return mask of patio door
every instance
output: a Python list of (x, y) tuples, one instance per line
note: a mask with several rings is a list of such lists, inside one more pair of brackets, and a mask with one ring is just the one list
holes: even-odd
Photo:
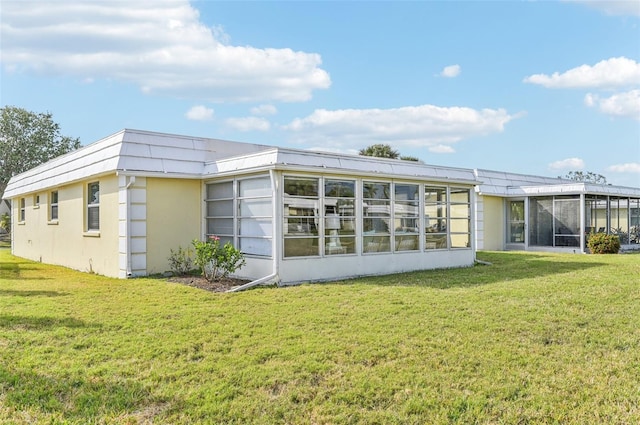
[(525, 201), (521, 198), (516, 200), (508, 200), (507, 209), (507, 227), (506, 242), (508, 247), (512, 249), (524, 249), (525, 239)]

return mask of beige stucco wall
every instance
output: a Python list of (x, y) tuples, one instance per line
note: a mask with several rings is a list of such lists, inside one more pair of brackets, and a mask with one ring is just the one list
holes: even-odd
[(482, 220), (481, 224), (483, 244), (479, 249), (486, 250), (503, 250), (505, 238), (505, 211), (503, 198), (488, 196), (480, 196), (483, 208), (481, 216), (479, 215), (478, 220)]
[(170, 249), (177, 249), (179, 245), (184, 248), (191, 247), (191, 240), (201, 237), (203, 221), (202, 212), (203, 205), (202, 198), (202, 184), (200, 180), (171, 179), (167, 178), (146, 178), (147, 222), (147, 273), (152, 274), (170, 270), (168, 260)]
[[(24, 223), (19, 221), (20, 198), (12, 199), (12, 208), (13, 234), (12, 251), (17, 256), (47, 263), (62, 265), (75, 269), (110, 276), (118, 276), (118, 187), (117, 178), (114, 174), (84, 181), (24, 196), (26, 206)], [(96, 232), (86, 232), (86, 199), (87, 183), (96, 181), (100, 182), (100, 230)], [(49, 221), (50, 190), (58, 190), (58, 221)], [(39, 207), (34, 205), (36, 194), (41, 198)]]

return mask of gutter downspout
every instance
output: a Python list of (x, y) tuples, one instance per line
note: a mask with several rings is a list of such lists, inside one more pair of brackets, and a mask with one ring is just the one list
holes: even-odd
[(126, 191), (126, 200), (127, 222), (127, 235), (126, 239), (127, 259), (127, 266), (126, 270), (127, 278), (131, 277), (132, 273), (131, 264), (132, 260), (131, 247), (131, 212), (130, 189), (136, 181), (135, 176), (130, 176), (129, 181), (125, 187)]
[(277, 279), (278, 273), (274, 273), (267, 276), (258, 279), (247, 283), (243, 285), (235, 287), (226, 291), (224, 291), (228, 293), (237, 292), (257, 286), (267, 282), (275, 278)]
[(278, 235), (281, 234), (277, 231), (278, 227), (278, 221), (274, 218), (278, 216), (278, 198), (277, 181), (274, 169), (270, 169), (269, 172), (271, 183), (273, 196), (272, 197), (272, 215), (274, 219), (271, 224), (277, 229), (273, 232), (272, 249), (272, 254), (273, 262), (272, 267), (273, 273), (267, 276), (263, 277), (226, 291), (227, 293), (238, 292), (263, 284), (272, 280), (279, 283), (279, 269), (278, 252), (277, 248), (278, 244)]

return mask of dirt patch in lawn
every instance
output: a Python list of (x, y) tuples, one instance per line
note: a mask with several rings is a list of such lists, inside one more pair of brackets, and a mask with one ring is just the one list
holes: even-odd
[(248, 280), (244, 280), (231, 278), (225, 278), (217, 281), (211, 282), (201, 276), (176, 276), (168, 278), (168, 281), (185, 285), (209, 291), (214, 292), (224, 292), (249, 282)]

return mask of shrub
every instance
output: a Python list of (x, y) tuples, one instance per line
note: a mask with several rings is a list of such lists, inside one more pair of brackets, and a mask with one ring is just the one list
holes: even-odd
[(223, 246), (221, 246), (219, 237), (215, 236), (210, 236), (208, 240), (204, 241), (194, 240), (192, 243), (195, 250), (195, 257), (194, 262), (202, 274), (207, 280), (212, 281), (223, 278), (241, 268), (245, 263), (244, 255), (237, 249), (233, 245), (228, 242)]
[(11, 217), (9, 213), (5, 213), (0, 216), (0, 228), (4, 229), (7, 233), (10, 233), (11, 229)]
[(614, 254), (619, 252), (620, 246), (620, 240), (618, 235), (614, 235), (603, 233), (591, 233), (588, 240), (587, 245), (591, 253), (596, 254)]
[(193, 253), (192, 249), (179, 247), (177, 250), (170, 249), (170, 254), (169, 258), (170, 268), (173, 273), (177, 275), (183, 275), (187, 274), (192, 270), (193, 266), (192, 253)]

